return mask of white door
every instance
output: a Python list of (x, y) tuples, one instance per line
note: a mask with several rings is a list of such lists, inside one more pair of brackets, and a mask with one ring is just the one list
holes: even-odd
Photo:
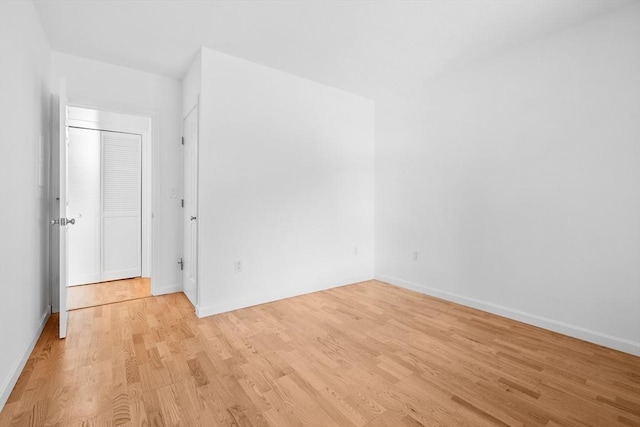
[(75, 226), (68, 233), (68, 285), (72, 286), (141, 276), (141, 135), (82, 128), (68, 127), (69, 142), (67, 152), (68, 163), (67, 190), (67, 212), (75, 218)]
[(67, 307), (67, 230), (68, 224), (72, 225), (74, 222), (68, 223), (67, 218), (67, 133), (67, 106), (66, 83), (63, 79), (60, 83), (59, 100), (58, 135), (59, 157), (59, 215), (58, 219), (59, 231), (59, 334), (60, 338), (65, 338), (67, 333), (67, 322), (68, 318)]
[(102, 280), (106, 281), (141, 276), (141, 135), (102, 131), (102, 271)]
[(75, 225), (68, 230), (68, 285), (70, 286), (101, 282), (101, 133), (97, 130), (68, 127), (69, 140), (67, 154), (68, 161), (67, 192), (68, 212), (75, 220)]
[(183, 124), (184, 140), (184, 207), (183, 230), (183, 291), (195, 308), (197, 304), (197, 263), (198, 259), (197, 250), (198, 220), (197, 221), (198, 209), (197, 189), (198, 161), (197, 153), (198, 147), (198, 109), (196, 106), (185, 119)]

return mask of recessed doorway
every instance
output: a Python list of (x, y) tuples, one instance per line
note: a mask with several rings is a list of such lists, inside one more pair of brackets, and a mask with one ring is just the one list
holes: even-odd
[[(52, 233), (51, 246), (51, 277), (56, 286), (52, 286), (53, 301), (60, 303), (53, 310), (60, 309), (60, 337), (66, 336), (66, 314), (68, 310), (146, 297), (152, 295), (152, 178), (151, 117), (112, 112), (77, 106), (69, 106), (64, 103), (61, 88), (60, 117), (60, 149), (57, 158), (52, 158), (52, 182), (59, 183), (59, 188), (53, 188), (52, 192), (61, 196), (52, 199), (52, 213), (60, 212), (60, 218), (64, 218), (64, 246), (62, 242), (62, 233)], [(74, 200), (74, 192), (81, 195), (83, 191), (89, 193), (88, 197)], [(74, 246), (85, 248), (74, 253)], [(74, 181), (74, 175), (85, 175)], [(85, 172), (94, 172), (90, 178)], [(73, 145), (80, 149), (74, 152)], [(68, 305), (67, 296), (72, 299)]]

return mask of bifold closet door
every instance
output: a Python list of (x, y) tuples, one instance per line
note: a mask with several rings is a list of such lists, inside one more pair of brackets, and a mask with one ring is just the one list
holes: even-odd
[(102, 281), (141, 276), (141, 136), (114, 132), (102, 131), (102, 269)]
[(68, 227), (68, 286), (87, 284), (101, 281), (101, 255), (100, 251), (101, 229), (101, 179), (100, 175), (101, 167), (101, 132), (97, 130), (75, 128), (69, 127), (68, 131), (67, 164), (67, 216), (75, 219), (75, 225)]

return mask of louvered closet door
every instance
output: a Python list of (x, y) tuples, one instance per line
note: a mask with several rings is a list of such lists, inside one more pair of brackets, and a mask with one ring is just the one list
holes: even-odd
[(102, 168), (103, 172), (102, 191), (102, 281), (141, 276), (141, 135), (136, 135), (102, 131)]

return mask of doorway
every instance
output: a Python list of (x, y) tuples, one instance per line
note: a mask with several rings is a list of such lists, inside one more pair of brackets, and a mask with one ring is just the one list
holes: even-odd
[[(67, 105), (63, 95), (65, 86), (61, 83), (59, 137), (61, 150), (52, 150), (52, 194), (59, 196), (52, 199), (53, 218), (60, 216), (61, 233), (53, 232), (51, 242), (51, 275), (53, 283), (59, 282), (61, 286), (52, 286), (52, 299), (60, 312), (61, 326), (61, 337), (65, 337), (68, 290), (76, 289), (85, 296), (81, 300), (87, 301), (86, 295), (94, 294), (93, 300), (82, 304), (89, 306), (115, 302), (113, 296), (123, 300), (141, 297), (140, 289), (147, 289), (144, 296), (151, 296), (152, 235), (151, 150), (151, 118)], [(80, 180), (80, 190), (96, 190), (79, 205), (67, 197), (74, 194), (73, 183), (68, 182), (74, 171), (74, 155), (68, 148), (79, 134), (93, 138), (93, 149), (83, 145), (76, 159), (76, 173), (79, 165), (88, 170), (100, 170), (92, 178)], [(69, 247), (85, 240), (99, 242), (92, 249), (69, 256)], [(137, 176), (131, 189), (122, 188), (124, 182), (121, 178), (127, 174)], [(121, 289), (126, 281), (103, 281), (136, 277), (137, 284), (130, 282), (131, 292)], [(81, 265), (78, 277), (69, 277), (69, 263)], [(109, 197), (108, 193), (118, 194), (126, 197)], [(133, 238), (132, 242), (124, 242), (123, 236)], [(93, 282), (100, 282), (100, 287), (89, 283)], [(84, 285), (72, 287), (68, 285)]]
[(76, 221), (68, 231), (68, 287), (138, 277), (142, 276), (141, 263), (141, 198), (142, 194), (141, 163), (141, 135), (75, 127), (68, 127), (68, 170), (67, 213)]

